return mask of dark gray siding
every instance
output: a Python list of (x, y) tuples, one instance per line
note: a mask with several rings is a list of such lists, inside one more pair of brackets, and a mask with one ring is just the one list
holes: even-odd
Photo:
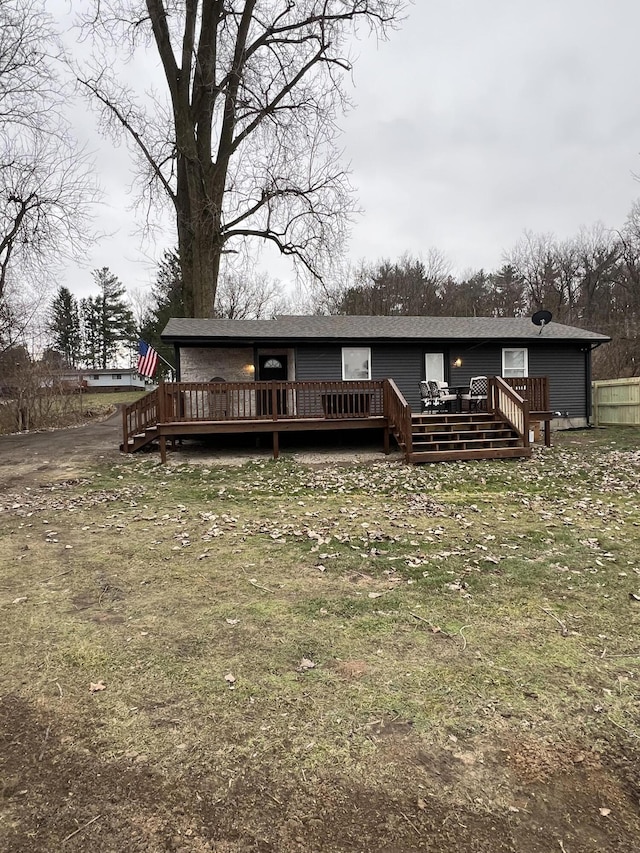
[[(445, 377), (451, 386), (468, 386), (470, 378), (477, 375), (502, 375), (502, 348), (507, 347), (523, 347), (522, 341), (482, 342), (479, 346), (470, 341), (468, 347), (460, 342), (429, 342), (423, 346), (412, 344), (372, 344), (372, 379), (393, 378), (414, 411), (420, 411), (419, 381), (424, 378), (424, 354), (428, 351), (445, 352)], [(563, 412), (568, 411), (570, 417), (587, 417), (585, 354), (579, 343), (539, 342), (527, 342), (529, 357), (529, 376), (549, 376), (551, 409)], [(300, 345), (296, 349), (296, 380), (342, 380), (341, 346), (333, 344)], [(454, 362), (459, 357), (462, 361), (461, 367), (455, 367)]]
[(342, 379), (342, 352), (341, 347), (334, 344), (314, 344), (306, 346), (297, 346), (296, 351), (296, 381), (334, 381)]
[[(545, 376), (549, 377), (550, 405), (552, 411), (568, 411), (570, 417), (587, 417), (585, 353), (578, 344), (564, 344), (553, 341), (548, 343), (531, 342), (527, 344), (529, 376)], [(484, 343), (480, 346), (471, 346), (466, 349), (453, 347), (451, 351), (451, 363), (459, 356), (463, 362), (460, 368), (450, 367), (450, 381), (451, 386), (468, 384), (472, 375), (501, 375), (502, 367), (502, 348), (520, 348), (524, 344), (520, 341), (506, 341), (497, 343)]]
[(529, 376), (549, 376), (550, 406), (552, 411), (568, 412), (570, 417), (588, 417), (585, 363), (585, 351), (574, 345), (562, 345), (554, 344), (550, 346), (538, 345), (529, 347)]
[[(424, 350), (419, 346), (404, 346), (380, 345), (371, 344), (372, 379), (393, 378), (413, 409), (418, 411), (420, 403), (419, 392), (419, 381), (424, 378)], [(296, 350), (296, 379), (301, 381), (308, 380), (342, 380), (342, 347), (338, 345), (321, 345), (317, 347), (309, 346), (298, 346)]]
[[(502, 346), (498, 347), (494, 342), (484, 342), (479, 346), (471, 344), (466, 348), (460, 344), (454, 345), (451, 349), (448, 381), (451, 386), (468, 386), (471, 377), (482, 375), (488, 376), (501, 374)], [(454, 363), (459, 357), (463, 364), (459, 367), (455, 367)]]
[(393, 378), (399, 389), (413, 410), (418, 412), (420, 408), (419, 382), (424, 378), (424, 349), (419, 346), (374, 346), (372, 348), (372, 379)]

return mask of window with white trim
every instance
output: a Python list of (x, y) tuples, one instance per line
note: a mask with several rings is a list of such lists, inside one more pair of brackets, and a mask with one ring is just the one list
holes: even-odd
[(513, 377), (528, 377), (528, 352), (527, 348), (502, 348), (502, 376), (506, 378)]
[(371, 377), (371, 347), (342, 347), (342, 378), (346, 381), (369, 380)]

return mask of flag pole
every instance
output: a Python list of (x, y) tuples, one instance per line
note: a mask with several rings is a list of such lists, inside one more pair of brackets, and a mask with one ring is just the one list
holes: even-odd
[(175, 372), (176, 374), (175, 368), (165, 359), (156, 351), (157, 357), (166, 365), (168, 366), (170, 370), (173, 377), (175, 377)]

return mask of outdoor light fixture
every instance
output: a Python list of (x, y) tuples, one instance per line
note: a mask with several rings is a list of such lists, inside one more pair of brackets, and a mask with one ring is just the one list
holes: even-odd
[(459, 356), (458, 358), (454, 360), (453, 365), (454, 367), (458, 368), (462, 366), (462, 360)]
[(243, 372), (250, 375), (255, 373), (255, 366), (252, 364), (247, 364), (243, 366)]

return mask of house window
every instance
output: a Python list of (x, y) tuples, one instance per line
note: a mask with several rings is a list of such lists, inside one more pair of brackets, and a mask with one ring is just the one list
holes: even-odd
[(368, 347), (342, 347), (342, 376), (344, 381), (365, 380), (371, 379), (371, 349)]
[(98, 375), (92, 375), (92, 380), (99, 380), (100, 378), (100, 376)]
[(112, 374), (111, 377), (112, 379), (117, 380), (122, 379), (122, 374)]
[(502, 350), (502, 376), (506, 378), (513, 377), (528, 377), (528, 350), (525, 348), (506, 348)]
[(277, 358), (268, 358), (263, 365), (263, 368), (272, 369), (282, 369), (283, 365)]

